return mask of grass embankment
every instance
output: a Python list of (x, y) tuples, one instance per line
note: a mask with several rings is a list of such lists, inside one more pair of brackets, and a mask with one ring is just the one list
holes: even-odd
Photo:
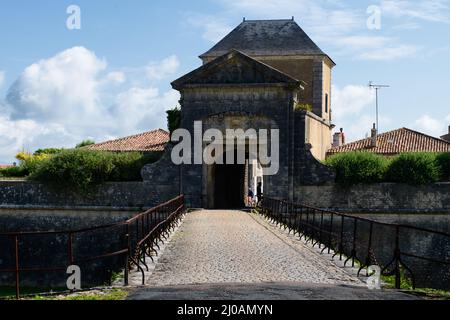
[(52, 296), (36, 296), (31, 299), (33, 300), (47, 300), (83, 301), (105, 301), (109, 300), (116, 301), (123, 300), (128, 296), (128, 292), (122, 289), (114, 288), (115, 289), (93, 290), (94, 291), (81, 292), (72, 294)]
[[(442, 300), (450, 300), (450, 291), (446, 290), (441, 290), (429, 288), (419, 288), (413, 289), (411, 278), (403, 277), (401, 279), (401, 289), (409, 293), (420, 297), (425, 299)], [(382, 276), (382, 281), (384, 282), (384, 286), (389, 289), (395, 289), (395, 276)]]
[[(92, 300), (123, 300), (128, 296), (128, 292), (120, 288), (104, 289), (97, 289), (89, 291), (85, 291), (72, 293), (67, 293), (67, 289), (59, 289), (53, 290), (53, 292), (49, 294), (42, 294), (46, 291), (51, 292), (50, 290), (46, 290), (34, 288), (21, 288), (22, 299), (27, 300), (66, 300), (83, 300), (87, 301)], [(15, 288), (9, 287), (0, 287), (0, 299), (10, 300), (15, 299)]]

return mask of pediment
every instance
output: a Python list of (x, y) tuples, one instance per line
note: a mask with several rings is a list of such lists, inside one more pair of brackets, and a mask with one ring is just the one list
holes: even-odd
[(217, 85), (261, 84), (273, 84), (300, 85), (299, 81), (284, 73), (276, 69), (258, 61), (238, 51), (234, 50), (222, 56), (176, 80), (172, 84), (173, 88), (179, 90), (186, 86)]

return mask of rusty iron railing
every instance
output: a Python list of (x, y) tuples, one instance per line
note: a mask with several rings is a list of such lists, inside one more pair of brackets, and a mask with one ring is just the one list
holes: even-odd
[(364, 268), (368, 276), (368, 267), (372, 265), (379, 265), (383, 276), (395, 276), (395, 287), (400, 290), (402, 283), (402, 278), (408, 278), (411, 282), (412, 288), (415, 289), (419, 283), (422, 287), (437, 287), (441, 289), (450, 289), (450, 234), (418, 227), (381, 222), (352, 215), (344, 214), (328, 210), (324, 210), (298, 203), (294, 203), (282, 200), (264, 197), (260, 205), (260, 213), (272, 222), (285, 229), (309, 243), (320, 248), (322, 253), (326, 251), (341, 260), (346, 256), (345, 266), (351, 261), (352, 267), (359, 266), (358, 277)]
[[(167, 239), (170, 232), (180, 221), (185, 211), (184, 196), (180, 196), (165, 203), (137, 215), (127, 221), (85, 229), (64, 231), (32, 232), (16, 232), (0, 233), (0, 241), (10, 239), (12, 246), (12, 257), (3, 257), (0, 251), (0, 261), (11, 260), (13, 265), (7, 268), (0, 269), (0, 274), (9, 273), (14, 275), (16, 298), (20, 298), (21, 277), (24, 273), (37, 272), (47, 273), (58, 272), (66, 272), (68, 266), (90, 262), (94, 263), (109, 258), (123, 259), (122, 266), (124, 273), (124, 285), (128, 285), (130, 268), (136, 267), (142, 274), (142, 284), (145, 285), (145, 272), (141, 264), (148, 270), (146, 262), (147, 257), (153, 258), (157, 253), (155, 248), (159, 248), (159, 243)], [(25, 262), (21, 261), (22, 257), (26, 256), (25, 247), (20, 244), (26, 238), (26, 243), (32, 243), (40, 240), (45, 242), (45, 246), (40, 246), (38, 250), (52, 250), (56, 243), (64, 243), (64, 259), (59, 266), (45, 265), (46, 261), (39, 261), (40, 266), (27, 266)], [(78, 248), (79, 253), (74, 252), (75, 245), (85, 240), (101, 238), (106, 236), (106, 241), (115, 241), (116, 248), (111, 251), (103, 252), (94, 256), (90, 256), (90, 248)], [(34, 265), (37, 263), (28, 263)], [(48, 245), (47, 249), (43, 248)]]

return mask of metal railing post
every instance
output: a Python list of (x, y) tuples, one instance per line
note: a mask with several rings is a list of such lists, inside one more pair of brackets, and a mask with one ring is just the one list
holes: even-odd
[(399, 241), (400, 233), (400, 227), (396, 225), (396, 229), (395, 248), (395, 254), (394, 252), (395, 258), (395, 285), (396, 289), (401, 289), (401, 281), (400, 262), (400, 245)]
[(19, 255), (19, 244), (18, 235), (16, 235), (14, 236), (15, 256), (15, 279), (16, 295), (16, 299), (19, 300), (20, 298), (20, 278)]
[(127, 246), (127, 252), (125, 261), (124, 276), (124, 285), (127, 286), (129, 285), (129, 263), (131, 255), (131, 249), (130, 230), (130, 226), (128, 222), (126, 225), (126, 233), (125, 237)]

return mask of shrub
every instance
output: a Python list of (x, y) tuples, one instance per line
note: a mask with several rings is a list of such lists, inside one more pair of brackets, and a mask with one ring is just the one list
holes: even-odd
[(439, 154), (436, 156), (436, 160), (441, 170), (441, 176), (442, 180), (446, 181), (450, 181), (450, 152), (448, 153), (443, 153)]
[(22, 166), (13, 166), (15, 167), (3, 168), (5, 169), (0, 169), (0, 177), (15, 178), (25, 177), (27, 174), (27, 173)]
[(36, 151), (35, 151), (33, 155), (35, 156), (46, 155), (52, 155), (60, 152), (64, 150), (63, 149), (53, 148), (49, 148), (45, 149), (39, 149)]
[(312, 105), (308, 104), (298, 103), (299, 102), (295, 103), (294, 109), (295, 111), (302, 110), (312, 112)]
[(40, 162), (48, 158), (49, 158), (49, 154), (42, 152), (45, 150), (41, 150), (33, 154), (22, 151), (17, 154), (16, 157), (21, 163), (17, 166), (1, 170), (0, 175), (4, 177), (11, 177), (22, 178), (27, 177), (30, 173), (34, 171)]
[(386, 177), (389, 182), (406, 183), (414, 185), (418, 185), (438, 182), (440, 178), (440, 169), (437, 161), (436, 160), (436, 154), (432, 153), (404, 153), (394, 158), (391, 163), (387, 172)]
[(123, 153), (122, 153), (120, 154), (113, 154), (113, 158), (114, 168), (111, 174), (109, 181), (137, 181), (141, 180), (141, 170), (146, 164), (155, 162), (159, 158), (158, 154)]
[(93, 151), (82, 149), (74, 149), (72, 150), (64, 150), (40, 162), (31, 173), (30, 178), (32, 180), (48, 184), (54, 187), (66, 189), (82, 193), (89, 193), (95, 186), (107, 181), (137, 181), (141, 179), (140, 172), (144, 165), (157, 160), (157, 155), (143, 155), (139, 153), (115, 153), (100, 151)]
[(90, 191), (91, 187), (106, 181), (110, 175), (113, 169), (113, 165), (112, 158), (108, 156), (105, 152), (92, 152), (84, 150), (66, 150), (51, 157), (46, 160), (41, 162), (30, 175), (30, 179), (51, 185), (55, 187), (66, 189), (70, 189), (84, 193)]
[(176, 107), (172, 109), (167, 111), (166, 110), (167, 116), (168, 129), (170, 133), (171, 135), (175, 130), (179, 128), (181, 124), (181, 112), (180, 108)]
[(333, 156), (326, 161), (326, 164), (332, 166), (336, 171), (336, 182), (349, 185), (361, 183), (374, 183), (383, 181), (389, 162), (387, 158), (372, 153), (364, 152), (352, 152), (348, 153), (344, 153)]
[(75, 149), (76, 148), (80, 148), (92, 145), (96, 144), (95, 143), (95, 141), (88, 139), (89, 140), (85, 140), (76, 145)]
[(23, 170), (23, 173), (27, 176), (31, 174), (31, 173), (35, 171), (39, 164), (49, 158), (50, 158), (51, 155), (43, 153), (42, 154), (34, 155), (31, 156), (22, 161), (21, 162), (20, 166)]

